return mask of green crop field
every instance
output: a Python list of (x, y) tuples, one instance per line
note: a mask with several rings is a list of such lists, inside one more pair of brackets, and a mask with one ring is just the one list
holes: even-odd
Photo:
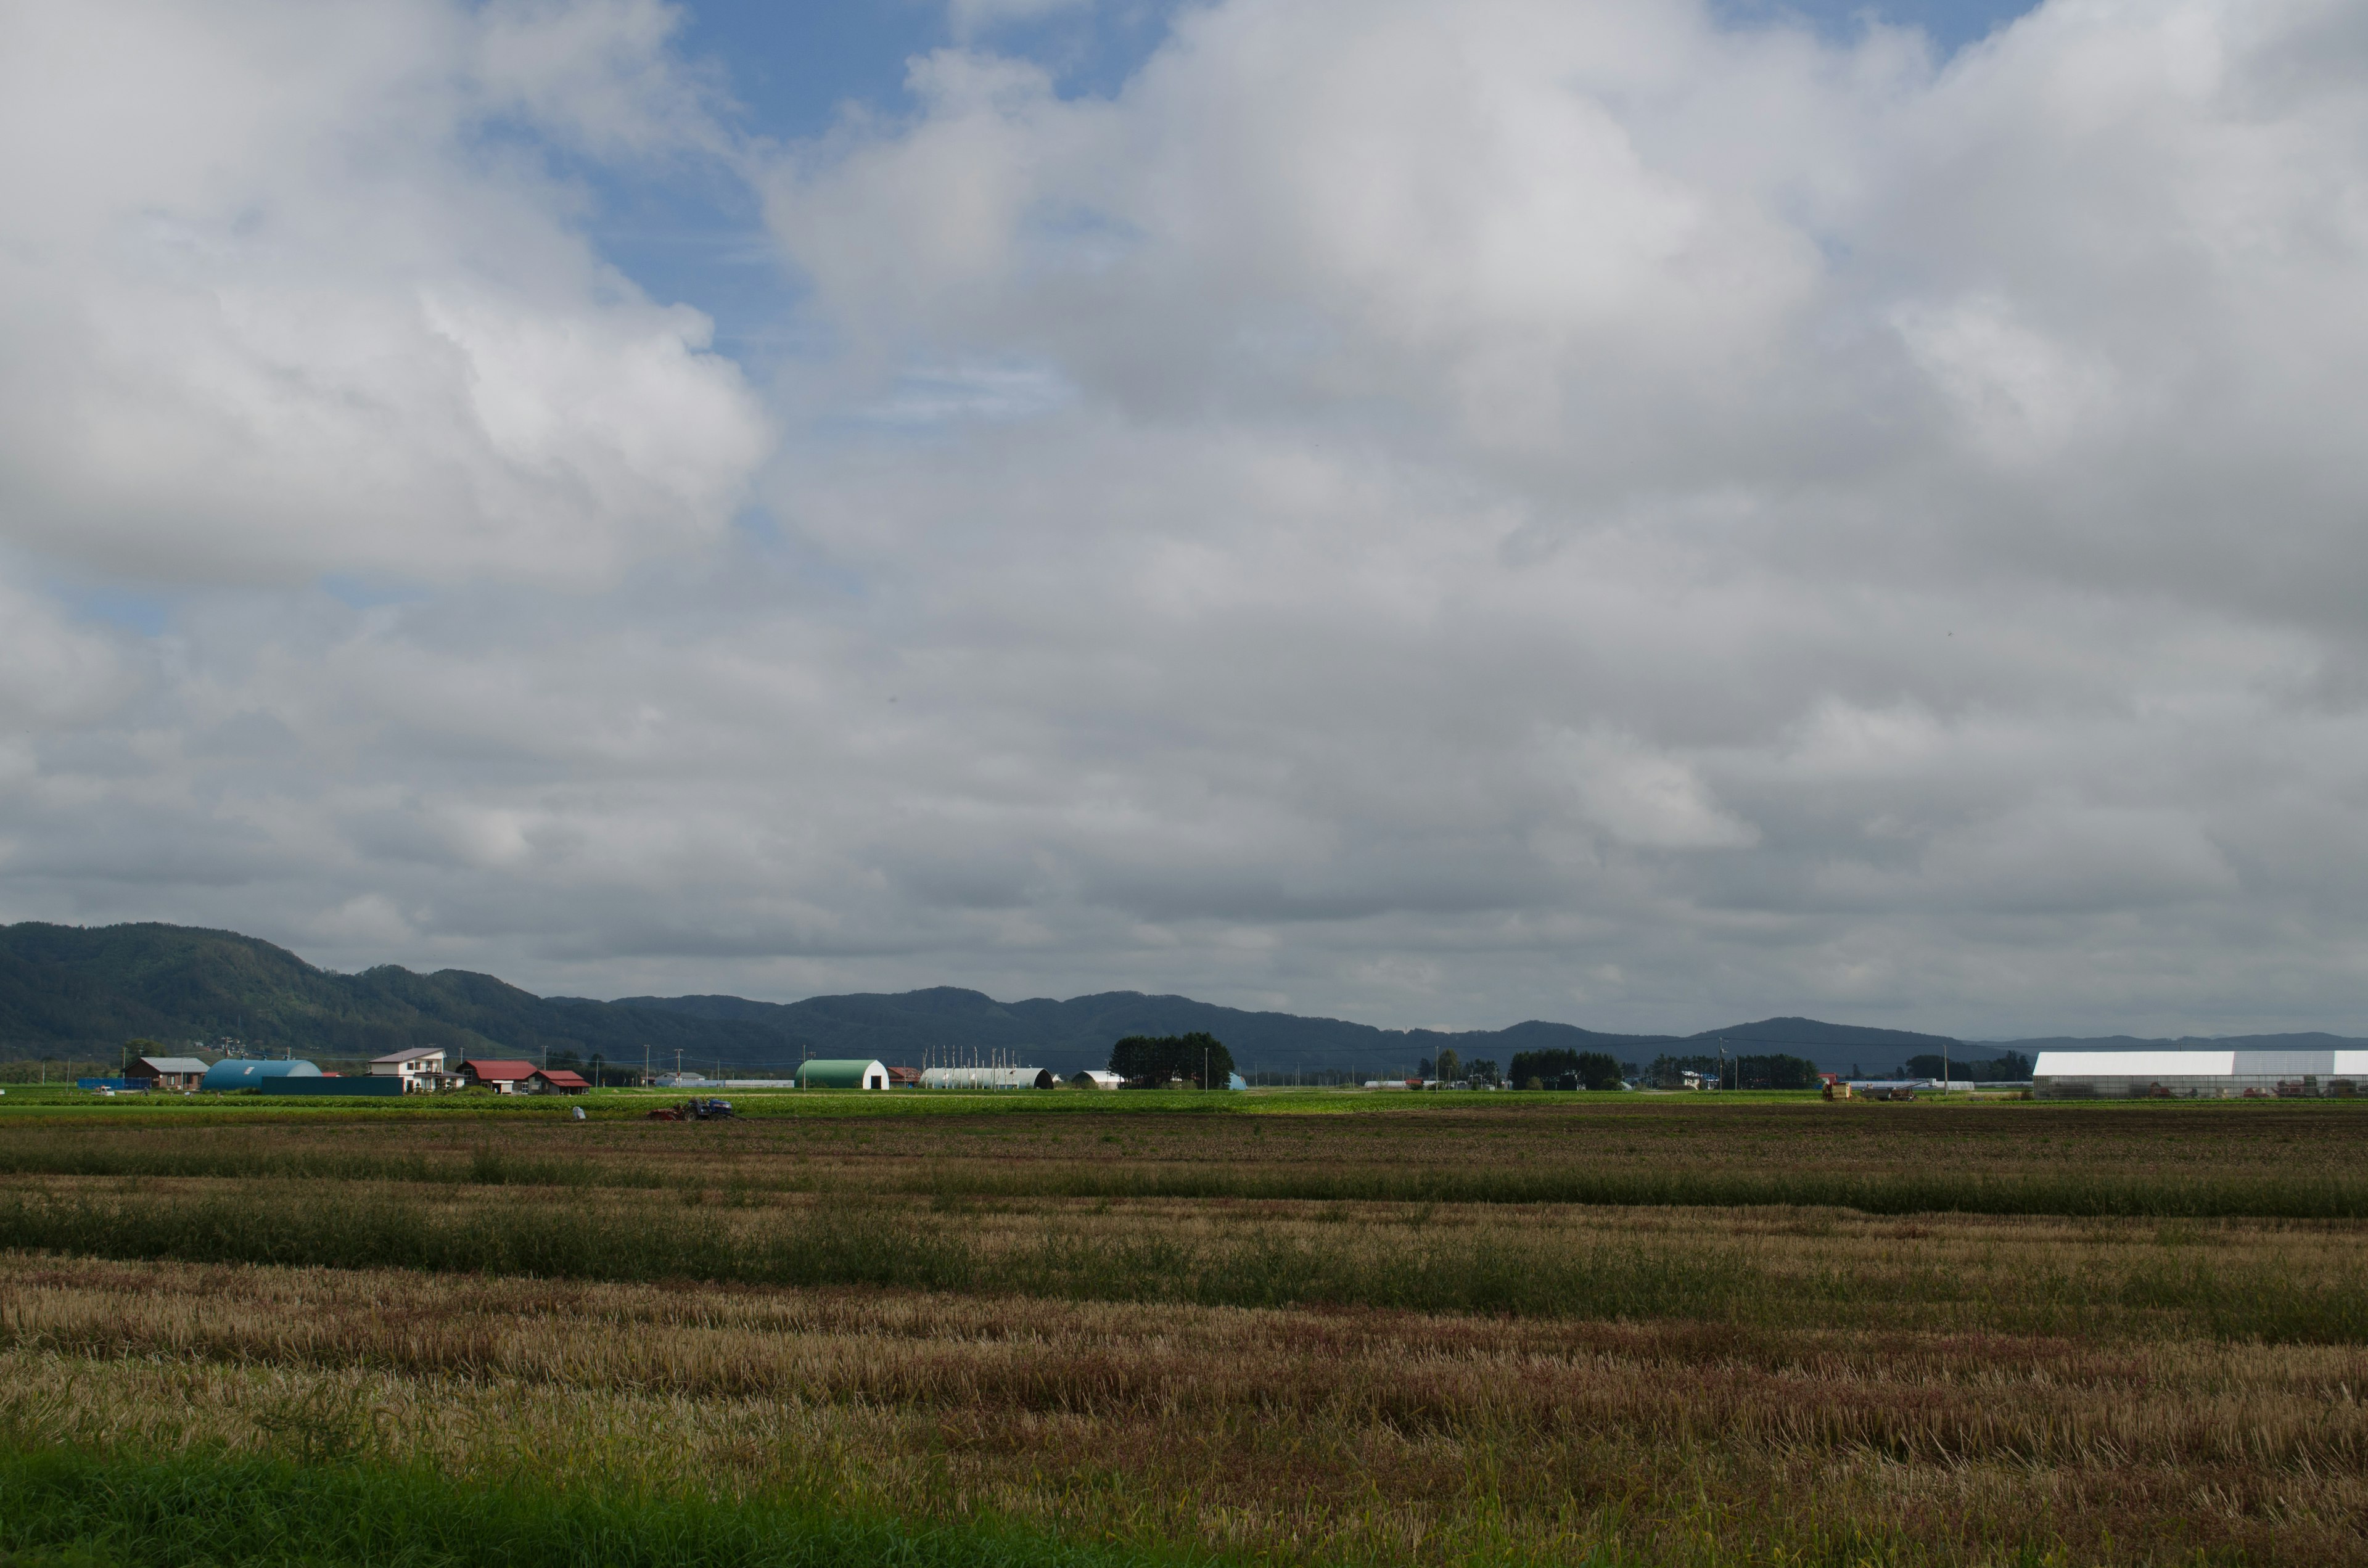
[(10, 1087), (0, 1117), (0, 1561), (14, 1562), (2341, 1563), (2368, 1557), (2368, 1108), (2344, 1103), (1832, 1105), (1782, 1096), (1492, 1095), (734, 1095), (742, 1120), (652, 1123), (659, 1096), (602, 1092), (577, 1123), (562, 1104), (475, 1096), (336, 1106), (244, 1096), (104, 1100)]

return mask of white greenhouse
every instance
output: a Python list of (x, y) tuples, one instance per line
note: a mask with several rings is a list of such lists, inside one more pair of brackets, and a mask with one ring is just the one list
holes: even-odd
[(2112, 1051), (2042, 1051), (2033, 1065), (2032, 1094), (2037, 1098), (2229, 1098), (2352, 1096), (2368, 1082), (2368, 1050), (2226, 1050)]
[(925, 1089), (986, 1090), (1052, 1089), (1057, 1081), (1050, 1070), (1033, 1067), (958, 1066), (927, 1068), (921, 1074), (919, 1086)]

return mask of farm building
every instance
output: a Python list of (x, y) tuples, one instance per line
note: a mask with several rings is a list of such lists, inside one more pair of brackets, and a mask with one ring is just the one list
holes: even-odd
[(811, 1060), (802, 1064), (794, 1079), (800, 1088), (832, 1088), (885, 1090), (891, 1085), (890, 1069), (877, 1060), (847, 1059), (843, 1060)]
[(2033, 1066), (2032, 1095), (2039, 1098), (2187, 1098), (2352, 1096), (2368, 1084), (2368, 1051), (2172, 1050), (2128, 1051), (2041, 1051)]
[(891, 1087), (918, 1087), (921, 1077), (921, 1070), (916, 1067), (893, 1065), (888, 1068)]
[(532, 1073), (520, 1087), (520, 1092), (538, 1094), (575, 1094), (586, 1092), (592, 1086), (581, 1074), (567, 1069), (541, 1069)]
[(323, 1075), (316, 1065), (309, 1061), (229, 1059), (216, 1062), (205, 1071), (199, 1086), (211, 1093), (264, 1086), (270, 1080), (297, 1077), (317, 1078)]
[(147, 1086), (161, 1090), (190, 1090), (199, 1087), (209, 1069), (208, 1064), (199, 1059), (187, 1057), (143, 1057), (136, 1060), (122, 1074), (127, 1081), (143, 1081)]
[(370, 1063), (371, 1075), (398, 1078), (406, 1092), (427, 1092), (439, 1087), (447, 1073), (447, 1051), (442, 1048), (422, 1047), (405, 1050), (373, 1058)]
[(1002, 1090), (1007, 1089), (1052, 1089), (1057, 1085), (1054, 1075), (1047, 1069), (1028, 1067), (963, 1066), (960, 1067), (935, 1067), (925, 1070), (921, 1076), (921, 1087), (934, 1089)]
[(533, 1063), (521, 1061), (463, 1059), (459, 1071), (469, 1086), (490, 1086), (499, 1093), (507, 1094), (518, 1092), (537, 1070)]
[(1118, 1074), (1107, 1071), (1087, 1069), (1076, 1074), (1069, 1081), (1076, 1087), (1107, 1090), (1115, 1090), (1123, 1086), (1124, 1080)]

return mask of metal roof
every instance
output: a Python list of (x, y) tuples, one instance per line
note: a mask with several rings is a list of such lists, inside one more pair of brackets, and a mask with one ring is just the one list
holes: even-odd
[(871, 1059), (817, 1059), (804, 1062), (797, 1071), (796, 1080), (801, 1087), (864, 1088), (876, 1082), (884, 1088), (890, 1081), (888, 1069), (881, 1061)]
[(523, 1061), (467, 1059), (461, 1064), (461, 1072), (486, 1081), (522, 1081), (531, 1076), (537, 1069), (533, 1063)]
[(2068, 1077), (2243, 1077), (2295, 1078), (2306, 1076), (2368, 1075), (2368, 1051), (2308, 1051), (2170, 1050), (2123, 1051), (2040, 1051), (2032, 1068), (2033, 1079)]
[(1050, 1088), (1055, 1085), (1050, 1070), (1032, 1067), (932, 1067), (922, 1073), (921, 1087), (936, 1089), (1018, 1089)]
[(409, 1049), (372, 1058), (372, 1064), (390, 1064), (416, 1060), (431, 1056), (442, 1056), (446, 1054), (446, 1048), (422, 1047)]
[(199, 1059), (186, 1057), (156, 1057), (143, 1056), (136, 1059), (136, 1062), (160, 1074), (201, 1074), (209, 1070), (209, 1064)]
[(323, 1075), (318, 1066), (309, 1061), (231, 1059), (216, 1062), (205, 1072), (200, 1086), (203, 1090), (219, 1091), (249, 1087), (268, 1079), (297, 1076), (315, 1077)]

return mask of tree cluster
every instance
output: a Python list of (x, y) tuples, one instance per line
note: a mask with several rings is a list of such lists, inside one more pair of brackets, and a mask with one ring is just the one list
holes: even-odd
[(1229, 1082), (1235, 1066), (1224, 1045), (1204, 1031), (1171, 1036), (1127, 1036), (1113, 1043), (1108, 1070), (1123, 1080), (1129, 1088), (1158, 1088), (1178, 1078), (1201, 1088)]
[(2008, 1082), (2030, 1079), (2033, 1071), (2032, 1058), (2010, 1050), (1996, 1059), (1975, 1061), (1938, 1054), (1920, 1054), (1908, 1059), (1900, 1076), (1940, 1079), (1945, 1077), (1972, 1082)]
[(1622, 1065), (1616, 1059), (1603, 1052), (1554, 1049), (1517, 1052), (1512, 1058), (1507, 1077), (1518, 1088), (1611, 1090), (1622, 1087)]

